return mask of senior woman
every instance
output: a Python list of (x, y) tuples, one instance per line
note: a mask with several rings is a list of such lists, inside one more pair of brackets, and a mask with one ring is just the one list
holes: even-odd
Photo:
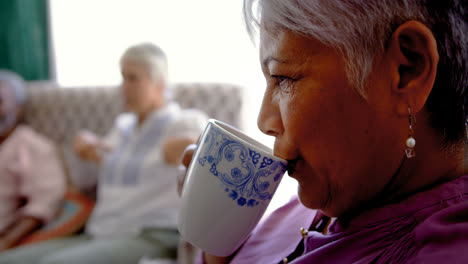
[(121, 114), (116, 119), (115, 125), (107, 137), (100, 138), (90, 132), (84, 131), (78, 134), (74, 142), (75, 151), (83, 159), (101, 164), (98, 185), (97, 201), (83, 234), (57, 239), (22, 247), (0, 255), (0, 263), (39, 263), (43, 264), (60, 263), (138, 263), (141, 257), (175, 259), (179, 237), (176, 227), (178, 206), (178, 198), (175, 189), (180, 157), (187, 145), (194, 142), (205, 127), (207, 116), (200, 111), (193, 109), (183, 109), (165, 96), (168, 88), (168, 75), (167, 58), (162, 49), (151, 43), (143, 43), (129, 47), (121, 57), (120, 64), (123, 79), (121, 89), (126, 108), (130, 113)]
[[(298, 181), (298, 196), (268, 217), (232, 256), (224, 258), (203, 254), (203, 262), (212, 263), (468, 263), (468, 176), (464, 170), (464, 151), (466, 134), (468, 66), (466, 6), (460, 1), (353, 1), (246, 0), (243, 5), (250, 31), (258, 26), (260, 34), (260, 61), (267, 85), (257, 125), (265, 133), (275, 137), (274, 154), (288, 160), (288, 174)], [(183, 164), (188, 165), (193, 149), (187, 148)]]

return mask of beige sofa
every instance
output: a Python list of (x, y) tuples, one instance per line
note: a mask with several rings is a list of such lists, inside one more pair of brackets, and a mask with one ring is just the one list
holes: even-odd
[[(70, 181), (70, 187), (62, 211), (57, 220), (45, 227), (26, 239), (25, 244), (74, 233), (83, 227), (94, 203), (91, 198), (95, 193), (95, 185), (98, 169), (95, 165), (78, 160), (71, 149), (71, 140), (79, 129), (88, 129), (100, 135), (105, 135), (112, 125), (116, 116), (124, 110), (118, 86), (62, 87), (52, 82), (29, 82), (27, 86), (27, 91), (24, 121), (36, 130), (54, 141), (63, 159), (63, 163)], [(242, 129), (242, 120), (241, 116), (243, 103), (242, 96), (243, 92), (241, 87), (232, 84), (212, 83), (177, 83), (170, 86), (174, 100), (184, 108), (196, 108), (205, 112), (209, 117), (224, 121)], [(190, 263), (192, 259), (190, 255), (190, 246), (183, 244), (181, 248), (181, 255), (189, 256), (184, 263)]]
[[(59, 144), (69, 144), (71, 138), (78, 129), (86, 128), (104, 135), (111, 127), (116, 116), (124, 110), (117, 86), (63, 87), (51, 82), (32, 82), (27, 85), (27, 102), (25, 110), (25, 121), (38, 131), (49, 137)], [(208, 83), (178, 83), (171, 86), (173, 97), (183, 108), (197, 108), (205, 112), (209, 116), (229, 123), (237, 127), (241, 127), (242, 90), (239, 86), (230, 84)]]
[[(92, 191), (93, 184), (97, 173), (97, 168), (92, 164), (88, 164), (78, 161), (71, 150), (71, 140), (79, 129), (88, 129), (100, 135), (105, 135), (113, 124), (115, 117), (124, 110), (118, 86), (110, 86), (68, 87), (62, 87), (53, 82), (29, 82), (27, 86), (27, 97), (25, 111), (25, 122), (44, 135), (56, 142), (63, 157), (64, 165), (68, 172), (69, 178), (74, 185), (85, 192)], [(221, 120), (238, 127), (242, 126), (241, 114), (242, 110), (242, 88), (234, 84), (211, 83), (178, 83), (171, 85), (172, 97), (184, 108), (196, 108), (205, 112), (209, 117)]]

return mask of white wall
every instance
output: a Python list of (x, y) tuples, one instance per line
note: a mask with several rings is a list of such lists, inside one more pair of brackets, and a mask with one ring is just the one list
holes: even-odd
[[(172, 82), (225, 82), (238, 84), (245, 88), (245, 106), (243, 114), (244, 126), (246, 133), (272, 147), (273, 139), (262, 134), (256, 126), (256, 119), (265, 85), (258, 60), (258, 50), (247, 35), (242, 18), (242, 1), (238, 0), (68, 0), (50, 0), (52, 36), (54, 41), (57, 81), (64, 86), (112, 84), (119, 84), (121, 79), (118, 63), (119, 57), (127, 47), (133, 44), (149, 41), (158, 44), (167, 54), (169, 62), (169, 73)], [(288, 199), (291, 193), (295, 192), (295, 181), (286, 177), (275, 198), (273, 207)]]

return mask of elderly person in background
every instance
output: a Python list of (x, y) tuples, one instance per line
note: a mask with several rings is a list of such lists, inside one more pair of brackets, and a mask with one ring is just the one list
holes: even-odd
[(27, 126), (19, 124), (22, 119), (23, 106), (25, 99), (24, 83), (21, 77), (11, 71), (0, 70), (0, 209), (0, 252), (15, 246), (35, 230), (55, 217), (64, 196), (66, 182), (63, 168), (53, 143)]
[[(298, 196), (272, 214), (256, 228), (238, 251), (226, 258), (203, 254), (203, 261), (209, 263), (468, 263), (468, 175), (463, 163), (468, 109), (468, 45), (467, 6), (461, 1), (403, 1), (275, 0), (245, 0), (244, 7), (248, 26), (257, 25), (260, 32), (260, 59), (266, 82), (266, 89), (257, 124), (264, 133), (275, 137), (274, 154), (288, 160), (288, 174), (298, 181)], [(187, 166), (194, 148), (188, 148), (183, 163)]]
[(82, 159), (100, 164), (97, 200), (93, 213), (88, 221), (84, 235), (52, 241), (13, 253), (3, 259), (0, 256), (0, 263), (4, 262), (23, 263), (35, 261), (39, 263), (137, 263), (142, 258), (175, 258), (179, 239), (176, 225), (179, 199), (176, 190), (176, 177), (179, 173), (180, 158), (186, 146), (195, 142), (206, 125), (207, 115), (195, 109), (182, 109), (174, 102), (168, 100), (168, 74), (166, 54), (155, 44), (144, 43), (128, 48), (121, 58), (120, 63), (123, 80), (121, 87), (125, 105), (130, 112), (117, 117), (114, 127), (105, 138), (101, 138), (88, 131), (81, 131), (74, 140), (74, 149)]
[[(176, 187), (177, 164), (186, 146), (196, 141), (207, 121), (206, 115), (193, 109), (183, 110), (175, 103), (168, 100), (169, 91), (167, 85), (168, 73), (166, 56), (160, 48), (152, 44), (141, 44), (128, 48), (123, 55), (120, 62), (123, 79), (123, 83), (121, 87), (126, 107), (133, 114), (123, 114), (117, 118), (114, 127), (105, 138), (100, 138), (89, 132), (83, 131), (77, 137), (74, 143), (75, 152), (84, 159), (101, 163), (101, 171), (98, 183), (98, 198), (97, 205), (87, 226), (87, 231), (95, 236), (136, 233), (145, 227), (168, 227), (175, 228), (178, 199), (177, 194), (172, 187)], [(133, 214), (125, 213), (131, 207)]]

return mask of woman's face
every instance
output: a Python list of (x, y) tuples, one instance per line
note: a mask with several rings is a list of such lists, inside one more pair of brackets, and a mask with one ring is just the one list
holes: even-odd
[(121, 64), (121, 71), (123, 79), (123, 82), (121, 87), (125, 102), (126, 107), (130, 110), (139, 113), (145, 113), (154, 107), (156, 103), (162, 100), (162, 96), (161, 87), (153, 81), (150, 75), (142, 65), (129, 60), (123, 60)]
[[(274, 149), (275, 155), (288, 160), (290, 165), (289, 174), (299, 182), (298, 192), (301, 203), (310, 208), (321, 209), (329, 215), (334, 216), (344, 213), (375, 197), (383, 188), (397, 170), (403, 158), (404, 150), (405, 126), (397, 116), (382, 110), (377, 105), (365, 100), (348, 84), (342, 57), (332, 49), (315, 40), (282, 30), (271, 32), (264, 30), (261, 34), (260, 58), (267, 86), (258, 120), (259, 127), (263, 132), (276, 137)], [(387, 81), (383, 75), (370, 85), (384, 85)], [(371, 77), (381, 74), (377, 69)]]

